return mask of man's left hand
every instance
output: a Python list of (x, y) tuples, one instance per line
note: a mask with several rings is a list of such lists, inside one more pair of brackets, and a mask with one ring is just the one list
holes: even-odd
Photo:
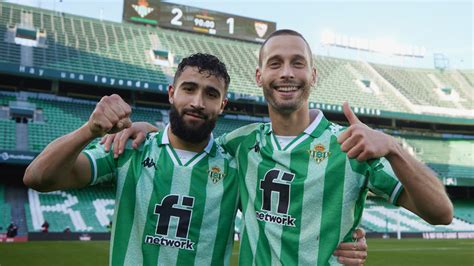
[(394, 138), (384, 133), (372, 129), (360, 121), (351, 109), (348, 103), (346, 101), (343, 106), (344, 114), (350, 124), (346, 131), (340, 134), (337, 141), (341, 144), (341, 150), (347, 153), (348, 158), (355, 158), (359, 161), (365, 161), (371, 159), (383, 157), (388, 155), (394, 149), (394, 145), (398, 145)]

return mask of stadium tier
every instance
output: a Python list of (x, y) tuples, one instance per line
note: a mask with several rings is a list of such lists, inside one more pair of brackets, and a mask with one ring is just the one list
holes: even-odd
[[(78, 128), (84, 124), (88, 119), (95, 107), (95, 102), (79, 100), (63, 97), (59, 97), (43, 94), (39, 94), (34, 98), (29, 98), (28, 102), (36, 104), (36, 108), (42, 109), (43, 121), (28, 123), (28, 149), (31, 151), (40, 151), (49, 143), (53, 140)], [(157, 109), (139, 108), (132, 108), (132, 121), (146, 121), (154, 124), (155, 123), (162, 120), (162, 115), (161, 111)]]
[(79, 190), (58, 191), (47, 193), (42, 193), (29, 189), (28, 192), (29, 203), (25, 206), (28, 226), (30, 232), (36, 232), (41, 230), (41, 225), (47, 220), (50, 225), (49, 232), (61, 232), (68, 226), (71, 231), (80, 232), (106, 232), (110, 230), (107, 227), (113, 215), (115, 192), (113, 188), (109, 187), (94, 186), (87, 189)]
[(405, 137), (404, 140), (412, 147), (415, 154), (418, 158), (424, 162), (437, 173), (440, 177), (449, 178), (457, 178), (459, 183), (462, 179), (474, 180), (474, 171), (473, 167), (474, 157), (474, 143), (472, 140), (462, 139), (420, 138), (415, 138)]
[[(362, 226), (372, 232), (393, 232), (397, 231), (406, 232), (437, 232), (474, 231), (474, 224), (462, 218), (461, 219), (455, 216), (451, 224), (447, 226), (434, 226), (427, 223), (413, 213), (402, 208), (397, 208), (382, 200), (375, 198), (369, 198), (366, 202), (366, 206), (363, 215)], [(473, 207), (471, 203), (468, 208), (472, 211)], [(465, 211), (463, 208), (461, 212)]]
[(472, 200), (457, 200), (453, 202), (454, 206), (454, 210), (455, 214), (454, 215), (460, 219), (470, 223), (474, 225), (474, 201)]
[(9, 204), (5, 201), (5, 186), (2, 184), (0, 184), (0, 231), (2, 232), (6, 231), (6, 229), (10, 223), (11, 221), (11, 217), (10, 212), (11, 214), (11, 208)]
[[(263, 99), (262, 90), (255, 85), (255, 69), (257, 63), (259, 44), (176, 31), (153, 27), (147, 27), (124, 23), (115, 23), (1, 2), (0, 35), (5, 36), (4, 41), (0, 41), (0, 49), (3, 55), (0, 59), (0, 63), (5, 63), (75, 73), (75, 77), (80, 73), (112, 78), (120, 78), (166, 85), (171, 81), (176, 68), (176, 63), (182, 58), (196, 52), (214, 53), (226, 63), (232, 80), (229, 91), (238, 95), (248, 95), (252, 99)], [(431, 113), (425, 107), (444, 107), (449, 109), (442, 115), (452, 115), (463, 116), (463, 112), (449, 113), (450, 109), (458, 110), (472, 110), (474, 97), (473, 74), (469, 71), (452, 71), (440, 72), (436, 70), (403, 68), (371, 64), (364, 62), (320, 56), (314, 56), (315, 62), (318, 72), (318, 81), (310, 96), (310, 102), (340, 105), (347, 100), (355, 107), (375, 109), (407, 113)], [(23, 36), (29, 33), (40, 38), (36, 46), (18, 45), (18, 30)], [(155, 62), (161, 56), (170, 56), (174, 62), (162, 64)]]
[(10, 101), (14, 101), (16, 99), (14, 96), (4, 95), (0, 95), (0, 136), (2, 136), (0, 139), (0, 149), (10, 150), (14, 150), (16, 147), (16, 125), (15, 121), (9, 120), (7, 113), (4, 109), (8, 106)]
[(16, 122), (12, 120), (1, 120), (0, 118), (0, 135), (2, 136), (0, 139), (0, 149), (11, 150), (15, 150), (16, 146)]
[(423, 69), (414, 69), (391, 66), (387, 66), (372, 64), (375, 69), (387, 80), (391, 83), (406, 97), (413, 103), (418, 105), (443, 107), (452, 108), (469, 109), (473, 109), (474, 90), (472, 85), (460, 72), (455, 70), (451, 71), (441, 72), (435, 70)]

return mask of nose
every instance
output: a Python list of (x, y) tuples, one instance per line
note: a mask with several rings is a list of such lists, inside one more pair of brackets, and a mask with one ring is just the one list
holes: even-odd
[(192, 99), (191, 104), (190, 104), (192, 108), (196, 109), (203, 110), (205, 106), (204, 107), (204, 102), (202, 93), (197, 93), (199, 94), (194, 95)]
[(290, 64), (286, 63), (281, 70), (281, 78), (284, 79), (292, 79), (294, 78), (294, 74), (292, 66)]

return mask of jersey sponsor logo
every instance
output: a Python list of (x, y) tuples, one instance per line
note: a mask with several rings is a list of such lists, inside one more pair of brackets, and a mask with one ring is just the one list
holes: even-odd
[(218, 166), (215, 166), (210, 169), (212, 170), (208, 170), (208, 176), (212, 181), (215, 184), (225, 177), (225, 172), (224, 174)]
[(266, 212), (262, 212), (256, 211), (256, 218), (259, 220), (282, 225), (295, 227), (295, 221), (296, 219), (289, 215), (277, 215)]
[(311, 158), (313, 158), (318, 164), (322, 162), (322, 161), (327, 158), (332, 154), (328, 151), (326, 151), (326, 149), (324, 145), (320, 144), (316, 144), (313, 148), (312, 150), (308, 150), (308, 152)]
[[(161, 204), (155, 204), (154, 214), (159, 215), (155, 232), (155, 236), (149, 235), (145, 236), (145, 243), (173, 247), (188, 250), (194, 250), (195, 243), (188, 239), (189, 230), (192, 214), (192, 210), (194, 203), (194, 197), (184, 196), (171, 194), (163, 198)], [(170, 225), (176, 227), (177, 229), (174, 235), (169, 232)], [(171, 219), (172, 217), (177, 218), (177, 227), (176, 224), (176, 219)]]
[(156, 165), (153, 159), (149, 157), (148, 157), (141, 163), (143, 167), (149, 168), (153, 167), (156, 171)]
[(138, 0), (138, 1), (137, 5), (133, 4), (132, 6), (135, 11), (143, 18), (152, 12), (154, 9), (149, 7), (148, 8), (149, 4), (146, 0)]
[[(291, 183), (295, 176), (293, 173), (283, 171), (279, 169), (271, 169), (266, 173), (264, 177), (260, 182), (260, 188), (262, 191), (262, 201), (261, 212), (257, 211), (256, 216), (258, 220), (274, 223), (289, 226), (295, 226), (295, 218), (288, 214), (290, 202)], [(272, 197), (275, 197), (278, 196), (277, 207), (272, 209)]]

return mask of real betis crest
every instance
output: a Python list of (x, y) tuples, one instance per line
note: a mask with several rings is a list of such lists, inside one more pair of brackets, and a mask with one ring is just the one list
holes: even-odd
[(327, 152), (325, 146), (321, 144), (318, 144), (314, 146), (313, 150), (308, 150), (308, 152), (310, 155), (310, 157), (314, 159), (318, 164), (331, 155), (331, 154), (328, 150)]
[(210, 170), (208, 170), (208, 174), (209, 178), (213, 181), (214, 184), (218, 182), (225, 177), (225, 175), (221, 170), (219, 167), (215, 166)]
[(143, 18), (152, 12), (154, 9), (149, 7), (148, 8), (149, 4), (146, 0), (138, 0), (138, 4), (137, 5), (133, 4), (132, 6), (139, 15)]

